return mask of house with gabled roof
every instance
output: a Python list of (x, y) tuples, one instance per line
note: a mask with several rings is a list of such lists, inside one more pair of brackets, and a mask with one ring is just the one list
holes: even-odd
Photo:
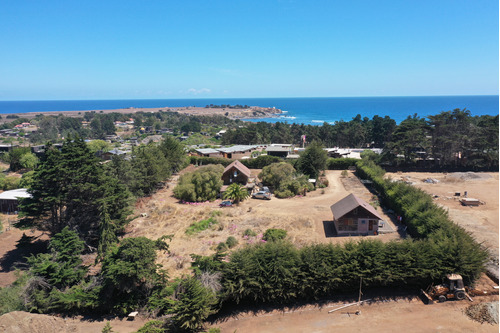
[(369, 204), (353, 194), (351, 194), (331, 206), (331, 210), (333, 214), (334, 224), (337, 235), (374, 235), (378, 234), (379, 220), (383, 220), (379, 213)]
[(230, 164), (226, 167), (223, 173), (222, 178), (224, 185), (229, 185), (233, 183), (238, 183), (242, 185), (246, 185), (251, 175), (250, 170), (244, 165), (240, 161), (236, 160)]

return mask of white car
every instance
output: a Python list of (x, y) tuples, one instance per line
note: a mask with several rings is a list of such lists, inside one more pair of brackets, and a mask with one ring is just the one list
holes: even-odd
[(257, 199), (263, 199), (270, 200), (271, 198), (271, 193), (269, 192), (264, 191), (260, 191), (252, 194), (252, 198)]

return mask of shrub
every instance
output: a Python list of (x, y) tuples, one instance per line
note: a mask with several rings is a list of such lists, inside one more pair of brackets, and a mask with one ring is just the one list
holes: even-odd
[(341, 173), (341, 177), (344, 178), (348, 177), (348, 171), (347, 170), (343, 170)]
[(226, 241), (226, 244), (228, 248), (232, 248), (236, 246), (238, 243), (237, 239), (235, 237), (231, 236), (229, 236)]
[(243, 236), (251, 237), (255, 237), (257, 234), (256, 232), (251, 229), (247, 229), (243, 232)]
[(309, 191), (314, 189), (314, 186), (308, 182), (308, 179), (305, 175), (297, 174), (293, 166), (285, 162), (278, 163), (275, 163), (265, 167), (263, 169), (259, 176), (262, 180), (264, 184), (272, 186), (275, 190), (274, 193), (277, 198), (285, 198), (295, 196), (305, 190)]
[(191, 224), (186, 230), (185, 233), (188, 235), (193, 235), (209, 228), (213, 225), (218, 223), (217, 221), (214, 217), (210, 217), (210, 218), (203, 220), (200, 221), (196, 223)]
[(228, 248), (227, 244), (223, 242), (220, 242), (217, 247), (217, 249), (216, 247), (217, 251), (221, 251), (222, 252), (227, 250)]
[(220, 165), (207, 165), (209, 166), (202, 167), (193, 172), (182, 175), (179, 180), (178, 184), (173, 191), (175, 197), (181, 200), (192, 202), (212, 201), (216, 199), (220, 191), (222, 185), (222, 181), (221, 179), (224, 168)]
[(271, 228), (273, 229), (267, 229), (264, 234), (262, 238), (266, 241), (270, 241), (272, 242), (284, 239), (286, 237), (287, 233), (288, 232), (282, 229), (275, 229)]
[(352, 166), (356, 166), (356, 164), (359, 160), (358, 159), (350, 158), (328, 158), (327, 161), (327, 166), (326, 166), (328, 170), (343, 170), (347, 169)]

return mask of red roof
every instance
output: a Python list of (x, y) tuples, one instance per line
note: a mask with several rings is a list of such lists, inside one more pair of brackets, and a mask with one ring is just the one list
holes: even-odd
[(381, 220), (383, 219), (373, 207), (363, 200), (359, 198), (353, 194), (351, 194), (346, 197), (331, 206), (331, 209), (335, 219), (337, 220), (356, 208), (361, 207), (363, 208), (376, 217)]
[(227, 171), (231, 170), (232, 167), (234, 167), (238, 170), (243, 174), (248, 177), (252, 176), (251, 175), (251, 173), (249, 169), (239, 161), (237, 160), (236, 160), (226, 167), (223, 173), (224, 175)]

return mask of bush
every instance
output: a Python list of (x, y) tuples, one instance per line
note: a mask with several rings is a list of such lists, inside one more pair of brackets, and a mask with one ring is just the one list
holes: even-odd
[(228, 247), (226, 243), (222, 242), (220, 242), (217, 247), (217, 249), (216, 247), (217, 251), (219, 251), (223, 252), (228, 250)]
[(356, 166), (356, 164), (359, 160), (358, 159), (350, 158), (328, 158), (327, 161), (327, 166), (326, 166), (328, 170), (343, 170), (347, 169), (352, 166)]
[(241, 160), (241, 163), (251, 169), (261, 169), (265, 167), (274, 163), (278, 163), (282, 161), (282, 159), (278, 157), (274, 156), (266, 155), (261, 155), (256, 158), (252, 159)]
[(222, 181), (221, 179), (224, 168), (220, 165), (210, 165), (202, 167), (193, 172), (182, 175), (179, 180), (178, 184), (173, 191), (175, 197), (181, 200), (192, 202), (212, 201), (216, 199), (220, 192), (220, 188), (222, 187)]
[(229, 236), (227, 239), (225, 244), (226, 244), (228, 248), (232, 248), (236, 246), (238, 243), (238, 242), (236, 238), (232, 236)]
[(314, 186), (308, 182), (308, 179), (305, 175), (297, 174), (293, 166), (285, 162), (278, 163), (275, 163), (265, 167), (263, 169), (259, 176), (264, 184), (272, 186), (275, 190), (274, 191), (275, 196), (279, 198), (285, 198), (292, 197), (300, 193), (304, 190), (310, 191), (314, 189)]
[(251, 237), (255, 237), (257, 234), (256, 232), (251, 229), (247, 229), (243, 232), (243, 236)]
[(344, 178), (348, 177), (348, 175), (349, 175), (347, 170), (343, 170), (341, 173), (341, 177)]
[(217, 221), (214, 217), (210, 217), (210, 218), (203, 220), (200, 221), (196, 223), (191, 224), (186, 230), (185, 233), (188, 235), (193, 235), (209, 228), (213, 225), (218, 223)]
[(264, 240), (274, 242), (280, 240), (285, 239), (288, 232), (282, 229), (267, 229), (264, 234), (263, 237)]

